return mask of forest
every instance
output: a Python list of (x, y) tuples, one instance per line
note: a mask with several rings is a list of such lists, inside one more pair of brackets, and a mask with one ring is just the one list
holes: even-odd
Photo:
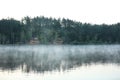
[(63, 18), (61, 19), (50, 18), (42, 16), (38, 17), (39, 16), (32, 18), (27, 16), (21, 19), (22, 20), (17, 20), (12, 18), (6, 19), (1, 19), (0, 22), (0, 44), (37, 44), (119, 44), (120, 42), (120, 23), (112, 24), (110, 25), (106, 24), (102, 24), (100, 25), (96, 24), (84, 23), (68, 19)]

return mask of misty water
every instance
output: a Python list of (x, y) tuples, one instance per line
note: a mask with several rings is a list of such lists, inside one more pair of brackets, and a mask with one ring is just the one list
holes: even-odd
[(120, 80), (120, 45), (1, 45), (0, 48), (0, 80)]

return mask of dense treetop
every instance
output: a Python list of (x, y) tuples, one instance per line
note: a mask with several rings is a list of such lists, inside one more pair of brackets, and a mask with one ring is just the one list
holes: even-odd
[(120, 23), (109, 25), (104, 24), (98, 25), (94, 24), (84, 23), (79, 22), (68, 19), (60, 19), (48, 18), (43, 16), (31, 18), (27, 16), (28, 17), (24, 17), (21, 21), (16, 20), (11, 18), (12, 19), (4, 19), (0, 20), (0, 44), (29, 44), (32, 40), (35, 44), (35, 41), (38, 41), (39, 44), (105, 44), (103, 43), (109, 44), (116, 43), (120, 43)]

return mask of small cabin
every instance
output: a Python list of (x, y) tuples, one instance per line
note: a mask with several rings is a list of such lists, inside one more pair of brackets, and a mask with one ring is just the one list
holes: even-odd
[(61, 38), (57, 38), (53, 43), (54, 44), (63, 44), (63, 40)]
[(35, 37), (36, 38), (31, 39), (29, 43), (32, 44), (39, 44), (40, 43), (39, 39)]

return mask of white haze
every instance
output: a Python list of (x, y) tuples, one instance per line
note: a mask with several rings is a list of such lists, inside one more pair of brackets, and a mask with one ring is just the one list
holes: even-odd
[(0, 19), (5, 18), (11, 17), (20, 20), (25, 16), (31, 16), (29, 17), (39, 16), (43, 16), (57, 18), (63, 18), (63, 17), (78, 21), (85, 23), (84, 22), (95, 24), (100, 24), (104, 23), (109, 24), (113, 24), (119, 22), (120, 22), (120, 14), (119, 7), (120, 9), (119, 0), (0, 0)]

